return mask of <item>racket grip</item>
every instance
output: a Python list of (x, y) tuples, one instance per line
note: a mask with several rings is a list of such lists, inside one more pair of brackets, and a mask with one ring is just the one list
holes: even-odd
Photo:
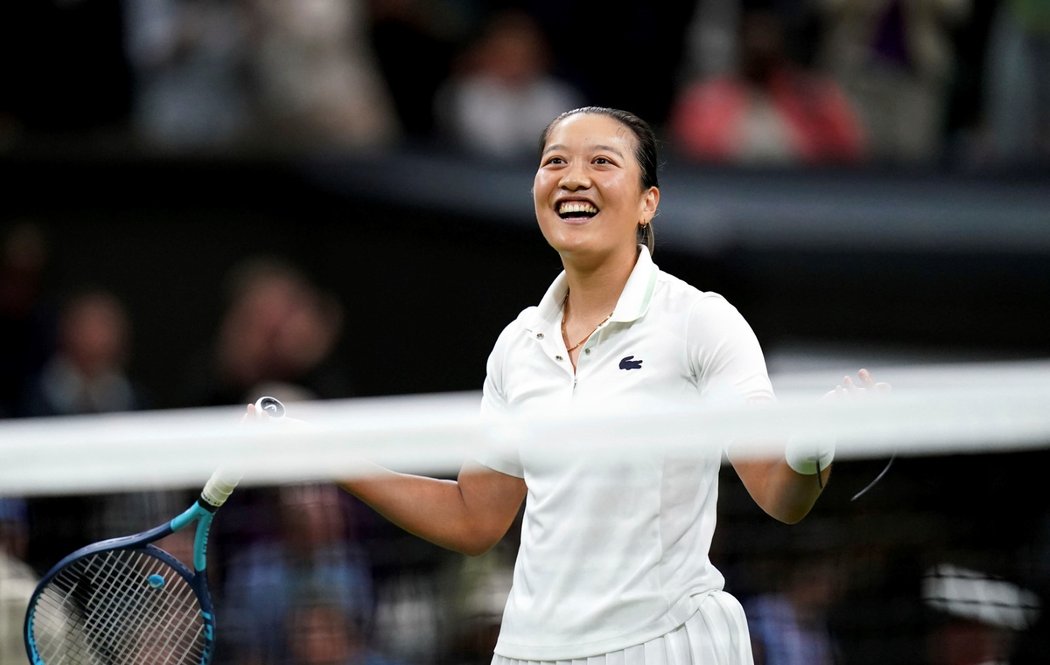
[(223, 505), (235, 489), (242, 477), (242, 472), (231, 469), (221, 468), (214, 472), (201, 492), (201, 500), (209, 506), (216, 509)]
[(257, 411), (271, 418), (279, 419), (284, 417), (286, 411), (282, 402), (275, 397), (267, 396), (262, 396), (255, 403), (255, 407)]
[[(200, 500), (205, 507), (216, 509), (222, 506), (232, 493), (240, 481), (243, 474), (238, 470), (221, 467), (212, 474), (201, 493)], [(254, 403), (259, 414), (269, 418), (279, 419), (284, 417), (285, 407), (277, 398), (266, 396), (260, 398)]]

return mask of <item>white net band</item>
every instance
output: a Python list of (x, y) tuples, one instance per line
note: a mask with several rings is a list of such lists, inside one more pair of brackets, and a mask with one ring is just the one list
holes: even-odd
[(363, 459), (400, 470), (437, 474), (455, 473), (464, 460), (489, 445), (525, 444), (552, 457), (601, 451), (608, 458), (641, 442), (678, 452), (733, 443), (735, 455), (780, 456), (788, 436), (833, 437), (838, 441), (836, 459), (851, 459), (1032, 449), (1050, 446), (1050, 362), (958, 366), (905, 370), (881, 369), (877, 375), (893, 382), (893, 392), (868, 399), (818, 400), (822, 389), (810, 374), (778, 378), (779, 402), (761, 406), (720, 406), (697, 409), (696, 405), (661, 404), (632, 413), (601, 411), (547, 413), (484, 423), (479, 417), (479, 394), (461, 393), (289, 404), (289, 416), (304, 421), (242, 425), (240, 408), (216, 408), (0, 422), (0, 495), (30, 495), (199, 486), (218, 465), (236, 462), (248, 484), (337, 479), (361, 473)]

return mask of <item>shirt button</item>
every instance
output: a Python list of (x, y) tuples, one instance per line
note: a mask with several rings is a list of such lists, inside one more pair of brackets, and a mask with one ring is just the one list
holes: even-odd
[(588, 355), (591, 353), (591, 349), (590, 348), (586, 348), (585, 350), (584, 348), (584, 353)]
[(537, 339), (544, 339), (544, 334), (542, 333), (537, 333), (536, 336)]
[(559, 355), (556, 355), (555, 358), (557, 361), (561, 361), (563, 360), (563, 356)]

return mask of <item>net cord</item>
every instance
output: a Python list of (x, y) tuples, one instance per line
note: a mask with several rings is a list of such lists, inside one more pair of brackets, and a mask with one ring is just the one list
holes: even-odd
[(598, 459), (612, 459), (637, 448), (639, 442), (677, 454), (731, 444), (735, 455), (774, 456), (782, 454), (784, 438), (800, 434), (837, 439), (836, 460), (1025, 450), (1050, 446), (1050, 361), (877, 370), (876, 375), (893, 383), (892, 393), (863, 399), (820, 400), (821, 391), (835, 384), (834, 376), (795, 375), (777, 378), (779, 401), (758, 408), (739, 404), (650, 404), (634, 409), (564, 410), (484, 421), (479, 416), (480, 393), (471, 392), (289, 403), (289, 420), (243, 424), (241, 407), (175, 410), (0, 422), (0, 494), (21, 496), (145, 489), (198, 487), (218, 465), (237, 463), (249, 484), (341, 479), (367, 473), (373, 463), (403, 471), (433, 475), (454, 474), (464, 461), (492, 446), (526, 445), (554, 460), (564, 455), (601, 453)]

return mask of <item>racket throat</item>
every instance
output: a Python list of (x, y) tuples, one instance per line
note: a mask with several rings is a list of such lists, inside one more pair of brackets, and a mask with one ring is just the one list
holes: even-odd
[(199, 499), (195, 504), (170, 522), (169, 527), (173, 533), (196, 521), (196, 530), (194, 538), (193, 557), (193, 567), (196, 572), (203, 572), (206, 567), (206, 557), (210, 528), (216, 507), (212, 506)]
[(212, 512), (206, 511), (200, 518), (197, 524), (194, 542), (193, 564), (195, 571), (203, 575), (206, 569), (207, 548), (211, 523), (213, 516)]

